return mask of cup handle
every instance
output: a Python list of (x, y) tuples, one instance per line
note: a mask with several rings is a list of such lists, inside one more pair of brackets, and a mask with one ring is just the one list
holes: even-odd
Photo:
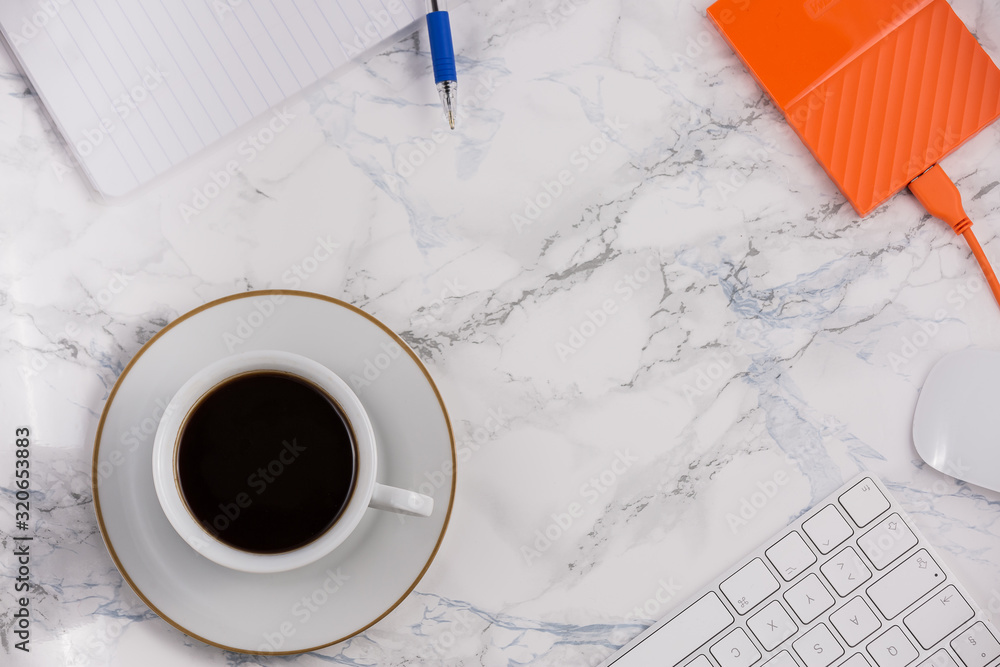
[(376, 483), (369, 506), (376, 509), (413, 516), (429, 517), (433, 511), (434, 501), (431, 497), (411, 491)]

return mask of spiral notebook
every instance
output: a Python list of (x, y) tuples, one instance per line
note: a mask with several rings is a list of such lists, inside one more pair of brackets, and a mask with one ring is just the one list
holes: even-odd
[(126, 195), (200, 151), (278, 107), (290, 97), (394, 37), (414, 28), (414, 21), (425, 13), (422, 0), (1, 0), (0, 5), (0, 35), (94, 189), (108, 199)]

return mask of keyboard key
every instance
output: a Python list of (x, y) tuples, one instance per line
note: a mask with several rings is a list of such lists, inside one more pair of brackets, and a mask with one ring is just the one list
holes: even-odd
[(897, 513), (893, 513), (883, 520), (858, 540), (858, 545), (878, 570), (882, 570), (917, 544), (917, 538)]
[(959, 667), (958, 665), (948, 652), (944, 649), (940, 649), (930, 657), (920, 663), (917, 667)]
[(1000, 644), (983, 622), (978, 622), (951, 641), (951, 645), (966, 667), (984, 667), (1000, 656)]
[(952, 576), (901, 507), (873, 475), (862, 475), (845, 485), (773, 537), (692, 598), (602, 663), (604, 667), (1000, 667), (1000, 633)]
[(853, 530), (849, 524), (834, 505), (828, 505), (807, 520), (803, 522), (802, 527), (813, 543), (822, 554), (828, 554), (853, 535)]
[(811, 622), (834, 604), (834, 599), (826, 589), (815, 574), (811, 574), (787, 591), (784, 595), (786, 601), (802, 623), (806, 624)]
[(755, 663), (761, 658), (761, 654), (756, 648), (746, 633), (742, 628), (737, 628), (711, 647), (710, 651), (722, 667), (749, 667)]
[(771, 651), (788, 638), (795, 634), (798, 628), (778, 601), (773, 601), (749, 619), (748, 626), (766, 651)]
[(735, 620), (727, 610), (723, 602), (715, 592), (710, 592), (665, 623), (625, 653), (615, 658), (614, 662), (620, 661), (624, 664), (636, 665), (653, 664), (671, 667), (679, 664), (701, 646), (731, 625)]
[(795, 661), (787, 651), (783, 650), (778, 654), (765, 663), (762, 667), (799, 667)]
[(893, 626), (888, 630), (868, 645), (868, 651), (879, 667), (904, 667), (918, 658), (919, 653), (898, 626)]
[(862, 653), (856, 653), (850, 657), (850, 658), (840, 665), (840, 667), (871, 667), (871, 665)]
[(839, 497), (840, 503), (859, 527), (864, 527), (891, 507), (889, 502), (871, 479), (865, 478)]
[(871, 572), (851, 546), (832, 558), (821, 566), (820, 570), (834, 589), (841, 597), (845, 597), (856, 589), (863, 583), (871, 578)]
[(722, 591), (739, 614), (745, 614), (780, 588), (779, 584), (760, 558), (755, 558), (720, 585)]
[(827, 667), (844, 655), (844, 649), (825, 625), (819, 624), (799, 639), (792, 643), (793, 648), (807, 667)]
[(893, 618), (945, 580), (945, 575), (925, 549), (921, 549), (891, 570), (867, 589), (869, 597), (887, 619)]
[(703, 654), (696, 657), (696, 658), (686, 665), (686, 667), (712, 667), (712, 662)]
[(904, 623), (924, 649), (929, 649), (974, 616), (974, 612), (967, 602), (953, 585), (939, 592), (904, 619)]
[(856, 597), (831, 615), (830, 621), (850, 648), (856, 646), (875, 632), (881, 628), (881, 623), (869, 606), (861, 597)]
[(786, 581), (790, 581), (810, 566), (817, 561), (816, 557), (797, 532), (793, 531), (769, 548), (765, 553), (768, 558), (781, 577)]

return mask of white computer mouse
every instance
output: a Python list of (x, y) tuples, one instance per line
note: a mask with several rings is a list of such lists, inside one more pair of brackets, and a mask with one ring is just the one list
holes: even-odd
[(947, 355), (933, 367), (921, 391), (914, 415), (913, 438), (917, 453), (932, 467), (946, 474), (1000, 493), (1000, 351), (974, 348)]

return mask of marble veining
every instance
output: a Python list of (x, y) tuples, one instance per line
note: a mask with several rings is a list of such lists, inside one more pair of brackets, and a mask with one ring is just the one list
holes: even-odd
[[(0, 470), (11, 460), (7, 441), (16, 425), (33, 430), (33, 652), (12, 649), (9, 614), (0, 614), (0, 650), (3, 664), (131, 667), (135, 665), (593, 665), (861, 469), (879, 474), (985, 610), (1000, 620), (1000, 498), (923, 466), (908, 431), (920, 386), (932, 365), (950, 350), (994, 345), (1000, 317), (970, 254), (954, 235), (902, 194), (860, 221), (705, 18), (705, 1), (471, 0), (453, 11), (463, 110), (456, 131), (446, 131), (430, 76), (425, 31), (419, 31), (287, 105), (292, 121), (253, 161), (239, 160), (240, 135), (223, 142), (134, 196), (111, 205), (93, 201), (10, 59), (0, 58), (0, 378)], [(130, 358), (159, 330), (188, 310), (228, 294), (263, 288), (305, 289), (340, 298), (367, 310), (400, 334), (429, 367), (448, 405), (461, 455), (452, 523), (435, 561), (413, 593), (378, 625), (339, 645), (301, 656), (263, 657), (224, 652), (187, 637), (154, 615), (123, 582), (100, 538), (89, 484), (93, 440), (105, 399)], [(1000, 223), (1000, 127), (994, 125), (947, 159), (988, 253), (995, 254)], [(953, 5), (994, 59), (1000, 58), (1000, 9), (986, 0), (955, 0)], [(773, 499), (747, 517), (740, 508), (757, 484), (786, 479)], [(234, 158), (240, 165), (232, 182), (208, 199), (210, 175)], [(13, 525), (13, 488), (9, 474), (0, 480), (0, 526)], [(0, 532), (0, 587), (13, 586), (10, 535)]]

